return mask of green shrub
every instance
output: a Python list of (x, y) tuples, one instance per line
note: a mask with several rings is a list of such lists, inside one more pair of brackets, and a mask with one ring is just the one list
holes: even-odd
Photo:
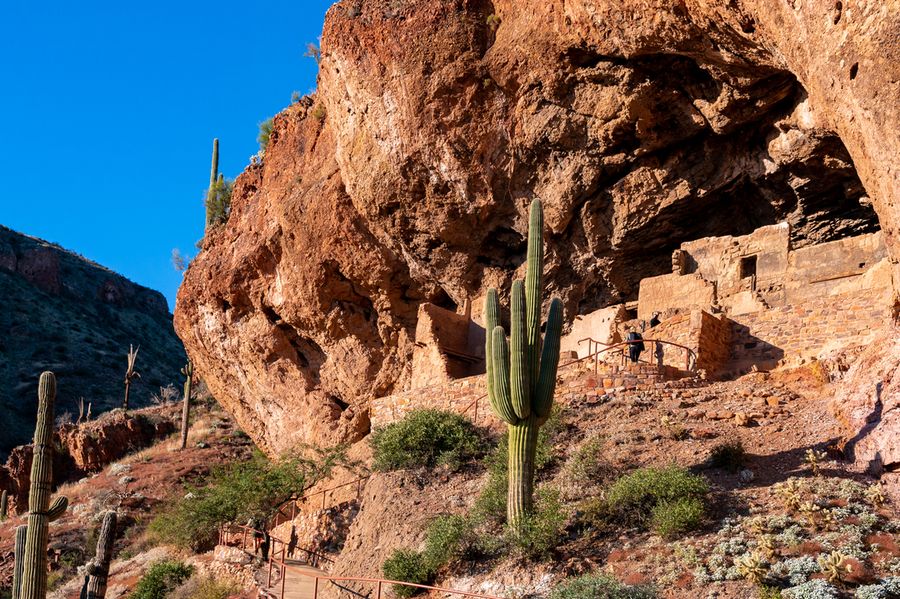
[(259, 124), (259, 131), (257, 139), (260, 146), (260, 150), (263, 154), (265, 152), (269, 143), (270, 137), (273, 130), (274, 122), (274, 118), (270, 118)]
[(606, 575), (598, 574), (590, 574), (566, 580), (552, 590), (548, 599), (655, 599), (658, 594), (650, 587), (625, 585)]
[(609, 478), (614, 472), (614, 468), (605, 460), (603, 451), (606, 440), (605, 436), (597, 434), (584, 441), (574, 453), (567, 463), (567, 467), (572, 483), (582, 486), (590, 486)]
[(454, 469), (458, 468), (461, 463), (482, 453), (482, 441), (476, 429), (468, 420), (456, 413), (427, 409), (413, 411), (403, 419), (376, 431), (372, 435), (371, 441), (374, 452), (374, 464), (376, 469), (386, 471), (418, 467), (430, 467), (444, 463)]
[(205, 201), (208, 216), (211, 224), (218, 225), (227, 222), (230, 215), (233, 191), (233, 181), (220, 176), (218, 180), (207, 190)]
[(239, 586), (233, 582), (225, 580), (218, 581), (210, 575), (203, 576), (195, 575), (179, 587), (175, 592), (170, 594), (169, 599), (227, 599), (240, 591)]
[(698, 528), (702, 521), (705, 511), (703, 502), (694, 496), (671, 501), (663, 501), (654, 506), (651, 513), (651, 528), (662, 537), (669, 539)]
[(704, 478), (679, 467), (672, 466), (664, 468), (641, 468), (619, 478), (608, 490), (605, 499), (587, 507), (588, 517), (608, 523), (621, 523), (652, 528), (665, 537), (695, 529), (701, 522), (704, 512), (703, 500), (709, 489), (708, 485)]
[(133, 592), (129, 595), (129, 599), (164, 599), (177, 587), (191, 576), (194, 568), (181, 562), (169, 561), (163, 561), (152, 565), (137, 584)]
[(543, 488), (537, 493), (534, 511), (525, 517), (518, 529), (508, 532), (510, 544), (521, 554), (532, 559), (539, 559), (546, 558), (560, 543), (567, 519), (566, 513), (560, 498), (559, 490)]
[(303, 489), (307, 480), (318, 478), (331, 467), (329, 462), (322, 466), (295, 459), (285, 460), (281, 462), (270, 462), (258, 451), (248, 461), (235, 463), (214, 471), (202, 487), (188, 489), (190, 498), (180, 498), (165, 508), (149, 525), (150, 537), (159, 542), (170, 543), (195, 550), (208, 549), (214, 545), (218, 527), (222, 524), (230, 522), (244, 523), (251, 518), (263, 519), (269, 516), (275, 507), (290, 495)]
[(429, 525), (426, 536), (426, 547), (423, 553), (427, 566), (435, 572), (461, 554), (471, 535), (471, 525), (465, 517), (457, 515), (444, 515), (437, 518)]
[[(383, 575), (388, 579), (419, 584), (429, 584), (435, 572), (429, 568), (423, 553), (414, 550), (398, 549), (383, 563), (382, 568)], [(419, 588), (400, 585), (394, 585), (394, 593), (399, 597), (410, 597), (420, 592)]]
[(731, 441), (716, 445), (713, 449), (709, 458), (709, 463), (713, 467), (727, 470), (731, 472), (736, 472), (742, 468), (746, 460), (746, 451), (740, 441)]

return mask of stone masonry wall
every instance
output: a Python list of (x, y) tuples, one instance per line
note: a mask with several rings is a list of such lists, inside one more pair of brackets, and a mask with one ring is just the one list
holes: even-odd
[(781, 363), (789, 365), (813, 358), (827, 351), (853, 345), (864, 344), (872, 338), (873, 333), (885, 325), (890, 319), (890, 308), (883, 295), (866, 292), (829, 297), (827, 301), (812, 301), (734, 317), (732, 328), (732, 361), (729, 365), (730, 374), (739, 374), (754, 365), (768, 370)]

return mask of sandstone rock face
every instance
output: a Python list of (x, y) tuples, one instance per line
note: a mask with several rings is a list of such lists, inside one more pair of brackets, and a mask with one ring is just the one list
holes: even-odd
[(521, 273), (525, 248), (525, 209), (533, 196), (545, 200), (548, 284), (566, 303), (568, 317), (635, 297), (640, 278), (671, 271), (671, 253), (681, 242), (706, 236), (745, 234), (762, 225), (789, 220), (795, 247), (882, 228), (892, 263), (897, 264), (900, 175), (895, 164), (900, 120), (899, 12), (895, 3), (869, 0), (846, 6), (820, 0), (744, 0), (726, 3), (698, 0), (451, 1), (343, 0), (329, 10), (323, 33), (318, 93), (279, 114), (263, 164), (250, 167), (237, 181), (230, 222), (208, 235), (204, 249), (188, 270), (176, 307), (176, 329), (211, 390), (262, 448), (274, 455), (299, 442), (331, 443), (358, 438), (368, 430), (367, 400), (401, 390), (408, 382), (417, 309), (424, 300), (452, 309)]

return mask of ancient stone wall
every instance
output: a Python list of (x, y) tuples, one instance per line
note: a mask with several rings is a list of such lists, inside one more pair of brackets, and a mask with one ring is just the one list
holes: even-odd
[[(731, 353), (731, 323), (724, 315), (716, 316), (702, 310), (694, 310), (689, 313), (681, 313), (667, 319), (643, 334), (646, 339), (657, 339), (685, 346), (694, 351), (696, 358), (696, 368), (704, 370), (709, 377), (716, 377), (724, 365), (729, 362)], [(679, 348), (662, 344), (661, 351), (664, 365), (682, 369), (686, 368), (688, 364), (685, 351)], [(658, 351), (653, 343), (648, 343), (648, 349), (653, 355)]]
[(408, 389), (414, 389), (448, 382), (452, 380), (484, 372), (484, 329), (475, 323), (466, 315), (453, 312), (430, 303), (424, 303), (419, 306), (413, 354), (412, 374)]
[(872, 339), (873, 335), (890, 321), (890, 308), (885, 295), (864, 291), (853, 294), (846, 294), (828, 301), (816, 300), (733, 317), (732, 360), (728, 367), (733, 374), (742, 373), (754, 365), (763, 369), (773, 368), (780, 363), (789, 365), (813, 358), (825, 352), (847, 346), (863, 344)]
[(589, 352), (589, 342), (579, 343), (580, 340), (590, 338), (600, 343), (612, 344), (623, 340), (616, 328), (627, 319), (624, 304), (618, 304), (583, 315), (576, 316), (569, 333), (563, 336), (560, 343), (561, 352), (567, 351), (576, 352), (578, 357), (586, 357)]

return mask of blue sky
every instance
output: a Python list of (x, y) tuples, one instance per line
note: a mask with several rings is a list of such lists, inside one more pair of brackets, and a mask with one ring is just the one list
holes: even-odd
[(0, 224), (62, 245), (166, 295), (171, 308), (182, 276), (170, 265), (173, 247), (192, 255), (203, 232), (203, 193), (208, 183), (212, 138), (220, 138), (220, 172), (235, 178), (257, 150), (258, 124), (289, 104), (292, 92), (308, 93), (315, 88), (316, 63), (303, 55), (307, 42), (317, 42), (329, 1), (181, 2), (53, 2), (8, 2), (0, 12)]

